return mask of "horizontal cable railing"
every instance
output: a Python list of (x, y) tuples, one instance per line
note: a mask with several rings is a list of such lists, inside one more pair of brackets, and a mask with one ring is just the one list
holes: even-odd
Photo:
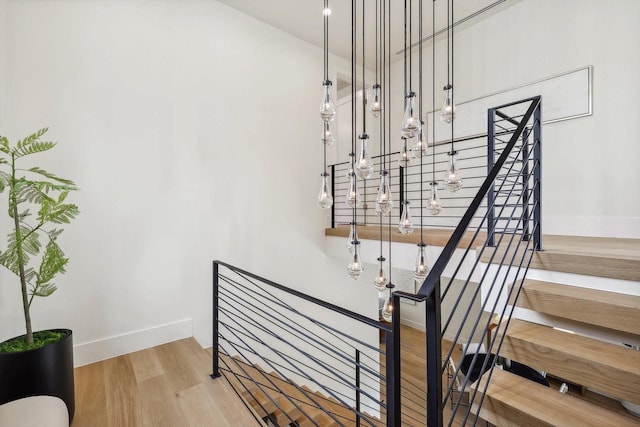
[[(390, 175), (391, 190), (394, 203), (391, 215), (397, 225), (401, 213), (400, 208), (404, 200), (409, 202), (414, 224), (420, 224), (421, 218), (423, 227), (452, 229), (456, 227), (460, 219), (472, 200), (486, 175), (487, 162), (486, 149), (486, 136), (458, 140), (456, 148), (458, 155), (457, 165), (464, 179), (464, 186), (454, 193), (447, 192), (442, 185), (437, 186), (443, 209), (436, 215), (431, 214), (424, 203), (420, 213), (420, 202), (421, 158), (412, 158), (406, 169), (398, 164), (399, 153), (392, 153), (391, 158), (396, 159), (391, 162)], [(333, 187), (334, 205), (332, 209), (332, 227), (352, 223), (353, 210), (345, 204), (349, 183), (350, 163), (346, 162), (329, 166)], [(373, 172), (368, 179), (357, 179), (360, 202), (356, 208), (358, 225), (378, 225), (379, 219), (375, 212), (375, 202), (381, 178), (377, 172)], [(435, 150), (435, 156), (431, 154), (422, 157), (423, 180), (422, 199), (427, 200), (431, 191), (429, 183), (433, 181), (441, 182), (449, 163), (449, 158), (447, 154), (450, 150), (449, 144), (438, 144), (428, 149)], [(383, 169), (382, 156), (372, 156), (374, 171)], [(480, 218), (484, 213), (481, 207), (476, 216)]]
[[(223, 374), (245, 400), (252, 402), (253, 408), (263, 420), (269, 419), (274, 425), (295, 424), (304, 420), (318, 426), (328, 423), (343, 426), (367, 426), (400, 425), (388, 420), (399, 412), (393, 408), (400, 399), (386, 392), (397, 389), (387, 371), (388, 367), (392, 372), (398, 364), (393, 350), (399, 348), (399, 343), (394, 342), (394, 330), (390, 326), (330, 304), (216, 260), (214, 264), (214, 350), (214, 376)], [(374, 345), (381, 335), (385, 337), (385, 346)]]
[[(398, 308), (400, 299), (405, 298), (426, 305), (426, 334), (427, 426), (475, 425), (496, 363), (500, 360), (499, 353), (513, 310), (509, 302), (517, 297), (535, 251), (541, 250), (540, 215), (540, 98), (536, 97), (489, 110), (487, 157), (487, 175), (416, 295), (399, 292), (393, 294), (393, 305)], [(460, 245), (464, 238), (469, 244)]]

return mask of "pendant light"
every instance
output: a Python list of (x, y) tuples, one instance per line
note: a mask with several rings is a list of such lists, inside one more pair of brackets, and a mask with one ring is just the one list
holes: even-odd
[(364, 270), (360, 257), (359, 249), (360, 247), (360, 241), (353, 241), (352, 244), (353, 246), (351, 259), (347, 269), (349, 276), (355, 280), (359, 279)]
[(448, 154), (449, 158), (449, 164), (443, 176), (443, 184), (449, 192), (455, 192), (462, 188), (463, 181), (456, 163), (456, 158), (457, 152), (454, 147), (454, 124), (455, 120), (454, 85), (453, 87), (454, 73), (454, 9), (453, 0), (447, 0), (447, 60), (448, 84), (444, 87), (445, 95), (445, 100), (441, 112), (441, 120), (446, 123), (451, 125), (451, 149)]
[(389, 175), (388, 171), (384, 170), (381, 173), (381, 180), (376, 199), (375, 211), (378, 216), (384, 216), (389, 215), (392, 210), (393, 204), (393, 199), (390, 186), (389, 179)]
[(321, 134), (321, 142), (326, 145), (332, 145), (335, 143), (336, 139), (331, 127), (331, 123), (329, 122), (323, 122), (323, 130)]
[(323, 94), (320, 109), (320, 114), (323, 124), (323, 128), (321, 136), (321, 141), (323, 144), (323, 164), (324, 168), (321, 177), (321, 184), (320, 191), (317, 198), (318, 207), (325, 209), (331, 208), (333, 204), (333, 198), (328, 184), (327, 161), (327, 146), (335, 143), (335, 137), (332, 132), (330, 122), (333, 121), (336, 115), (336, 109), (331, 96), (331, 89), (332, 83), (328, 78), (328, 19), (329, 13), (325, 13), (329, 9), (328, 4), (328, 0), (324, 0), (323, 25), (324, 47), (324, 67)]
[(391, 284), (386, 285), (386, 289), (387, 287), (386, 295), (381, 314), (383, 319), (387, 322), (391, 322), (393, 317), (393, 311), (392, 296), (393, 290), (395, 286)]
[(385, 273), (384, 263), (385, 259), (383, 256), (377, 258), (379, 263), (378, 268), (378, 272), (374, 280), (374, 285), (376, 289), (380, 292), (384, 291), (388, 283), (388, 279)]
[(429, 270), (427, 264), (426, 249), (426, 245), (423, 241), (418, 244), (418, 252), (414, 269), (413, 276), (421, 284), (426, 278)]
[[(372, 102), (370, 107), (370, 111), (375, 118), (379, 118), (381, 112), (383, 108), (382, 103), (380, 92), (381, 92), (381, 86), (377, 83), (373, 85), (371, 93)], [(376, 79), (377, 82), (377, 76)]]
[(407, 235), (413, 233), (414, 227), (410, 211), (409, 205), (409, 201), (405, 200), (403, 204), (402, 211), (400, 218), (399, 225), (399, 230), (401, 234)]
[(351, 244), (351, 254), (350, 261), (347, 267), (347, 272), (352, 279), (357, 280), (360, 278), (364, 270), (360, 256), (360, 242), (357, 238), (357, 206), (359, 202), (359, 196), (357, 188), (355, 156), (356, 125), (357, 121), (356, 114), (356, 40), (356, 1), (352, 0), (352, 54), (351, 63), (352, 67), (351, 82), (351, 104), (352, 126), (351, 151), (350, 155), (351, 159), (351, 168), (349, 180), (349, 187), (346, 199), (346, 204), (352, 209), (351, 234), (350, 232)]
[(439, 197), (437, 193), (437, 187), (438, 183), (434, 181), (430, 183), (431, 187), (431, 194), (426, 207), (431, 215), (437, 215), (442, 211), (442, 206)]
[(360, 142), (360, 154), (358, 159), (356, 168), (357, 174), (360, 178), (365, 179), (369, 178), (374, 168), (373, 162), (369, 151), (368, 144), (369, 137), (365, 132), (359, 136)]
[(448, 191), (453, 192), (457, 191), (462, 188), (462, 178), (460, 174), (459, 170), (456, 164), (456, 160), (457, 152), (453, 150), (447, 153), (449, 157), (449, 163), (443, 177), (443, 184)]
[(416, 138), (416, 142), (411, 149), (411, 152), (414, 157), (419, 158), (427, 155), (428, 143), (426, 136), (427, 132), (424, 122), (422, 122), (421, 129), (418, 135), (418, 138)]
[(330, 208), (333, 204), (333, 198), (329, 190), (328, 182), (327, 181), (328, 173), (325, 172), (321, 174), (322, 178), (320, 192), (318, 196), (318, 204), (320, 208), (326, 209)]
[(401, 138), (402, 142), (402, 146), (399, 157), (398, 161), (398, 165), (403, 168), (407, 168), (409, 166), (410, 162), (413, 158), (412, 151), (410, 151), (408, 147), (407, 138), (403, 136)]
[[(426, 245), (424, 241), (423, 212), (423, 185), (424, 179), (423, 160), (426, 149), (426, 131), (421, 131), (420, 136), (421, 144), (418, 148), (420, 161), (420, 241), (417, 245), (418, 250), (413, 275), (415, 280), (421, 285), (426, 277), (428, 270), (426, 259)], [(420, 18), (419, 25), (419, 81), (420, 103), (420, 114), (422, 117), (423, 93), (423, 48), (422, 44), (423, 40), (423, 31), (422, 18), (423, 14), (422, 7), (422, 3), (420, 0), (419, 5), (419, 14)], [(431, 43), (435, 43), (434, 39)]]
[(357, 229), (356, 224), (352, 222), (351, 224), (350, 222), (350, 230), (349, 235), (347, 241), (347, 250), (351, 253), (353, 253), (353, 243), (354, 241), (358, 241)]
[(448, 84), (443, 88), (444, 94), (444, 100), (443, 105), (441, 109), (440, 116), (441, 121), (446, 124), (450, 124), (455, 117), (456, 108), (453, 102), (453, 85)]
[[(438, 215), (443, 208), (437, 193), (438, 189), (437, 186), (438, 184), (435, 179), (435, 146), (432, 152), (432, 172), (431, 193), (429, 200), (427, 204), (427, 209), (431, 215)], [(435, 112), (435, 74), (436, 70), (435, 63), (436, 65), (435, 56), (435, 43), (432, 43), (432, 110)], [(432, 3), (432, 40), (435, 40), (435, 2)], [(435, 113), (432, 116), (432, 124), (431, 128), (432, 132), (432, 140), (435, 145)]]

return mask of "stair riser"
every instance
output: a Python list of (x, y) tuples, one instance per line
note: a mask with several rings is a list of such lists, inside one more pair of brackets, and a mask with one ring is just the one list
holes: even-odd
[(546, 347), (512, 337), (508, 335), (500, 352), (501, 356), (511, 359), (530, 366), (536, 369), (545, 371), (560, 378), (595, 389), (618, 398), (640, 404), (640, 375), (616, 369), (608, 365), (606, 360), (599, 362), (585, 360), (573, 355), (564, 353), (560, 350)]

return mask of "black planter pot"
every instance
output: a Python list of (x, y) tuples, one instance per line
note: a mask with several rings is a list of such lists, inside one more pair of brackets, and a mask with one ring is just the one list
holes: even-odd
[(72, 330), (64, 329), (57, 330), (66, 334), (61, 340), (47, 345), (41, 348), (17, 353), (0, 353), (0, 404), (26, 397), (41, 395), (46, 395), (58, 397), (64, 401), (67, 407), (70, 422), (73, 418), (75, 408), (74, 391), (73, 348)]

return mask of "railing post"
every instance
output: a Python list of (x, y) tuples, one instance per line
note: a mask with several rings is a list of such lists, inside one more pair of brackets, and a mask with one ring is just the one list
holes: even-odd
[(403, 166), (399, 166), (399, 218), (402, 218), (403, 211), (405, 206), (404, 201), (405, 203), (405, 195), (404, 191), (405, 185), (405, 171)]
[(331, 191), (333, 195), (334, 199), (334, 202), (331, 207), (331, 228), (335, 228), (336, 227), (335, 220), (335, 208), (336, 204), (337, 196), (335, 193), (335, 165), (331, 165)]
[[(487, 193), (487, 235), (488, 241), (487, 246), (494, 247), (495, 245), (495, 182), (493, 182), (490, 187)], [(495, 162), (495, 128), (494, 124), (495, 120), (495, 109), (488, 109), (487, 132), (487, 174), (493, 169)]]
[(360, 351), (356, 348), (355, 358), (356, 368), (355, 372), (356, 390), (356, 427), (360, 427), (361, 423), (360, 424), (361, 403), (360, 398), (361, 400), (360, 393)]
[(426, 300), (426, 344), (427, 366), (427, 427), (443, 427), (442, 382), (442, 358), (441, 319), (440, 280), (438, 277), (433, 291)]
[(539, 103), (534, 112), (533, 132), (534, 146), (534, 219), (534, 223), (536, 226), (534, 233), (534, 248), (539, 251), (542, 250), (542, 243), (541, 238), (542, 234), (541, 213), (541, 139), (541, 127), (542, 119), (541, 115), (542, 105), (542, 99), (540, 99)]
[(212, 335), (213, 341), (212, 348), (213, 368), (211, 376), (213, 378), (217, 378), (221, 376), (219, 369), (219, 338), (218, 309), (219, 299), (218, 292), (219, 290), (218, 263), (214, 261), (213, 264), (213, 299), (212, 328), (213, 332)]
[(529, 216), (529, 206), (531, 199), (529, 192), (529, 182), (530, 178), (529, 163), (529, 137), (531, 133), (531, 129), (527, 127), (524, 129), (522, 139), (523, 143), (522, 152), (522, 182), (523, 186), (522, 204), (523, 212), (522, 216), (523, 236), (523, 241), (528, 241), (530, 237)]
[(392, 331), (385, 334), (386, 351), (387, 413), (387, 427), (401, 427), (401, 374), (400, 359), (401, 361), (400, 348), (400, 298), (396, 295), (392, 295), (392, 304), (393, 308), (392, 315)]

